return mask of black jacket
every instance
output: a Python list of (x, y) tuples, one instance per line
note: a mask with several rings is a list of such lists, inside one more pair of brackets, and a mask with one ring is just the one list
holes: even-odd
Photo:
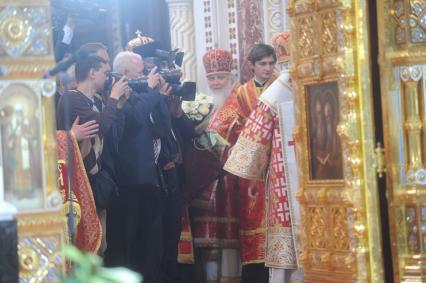
[(63, 59), (65, 54), (67, 53), (71, 53), (72, 51), (71, 44), (69, 44), (69, 45), (62, 42), (62, 41), (64, 37), (64, 32), (62, 29), (58, 34), (56, 39), (54, 51), (55, 59), (56, 62), (60, 62)]
[[(185, 155), (185, 151), (190, 147), (191, 147), (194, 135), (194, 128), (193, 124), (185, 114), (178, 118), (172, 118), (172, 125), (173, 131), (167, 136), (162, 139), (162, 148), (160, 156), (160, 164), (164, 170), (162, 170), (165, 186), (169, 192), (175, 191), (178, 187), (182, 187), (185, 182), (185, 169), (183, 165), (183, 159)], [(170, 162), (174, 162), (175, 166), (167, 171), (165, 165)]]
[(118, 101), (112, 98), (108, 98), (104, 107), (102, 107), (102, 100), (98, 97), (95, 96), (95, 104), (100, 111), (101, 112), (93, 111), (91, 105), (93, 102), (83, 94), (76, 90), (71, 90), (64, 93), (59, 99), (57, 107), (57, 130), (70, 130), (75, 119), (79, 116), (79, 123), (82, 124), (94, 119), (99, 125), (99, 135), (103, 136), (110, 130), (112, 123), (118, 119), (124, 119), (122, 111), (117, 108), (117, 103)]
[(167, 103), (167, 97), (160, 95), (156, 90), (150, 90), (148, 93), (132, 94), (129, 98), (124, 107), (125, 123), (123, 133), (118, 146), (118, 182), (120, 186), (149, 185), (160, 185), (158, 173), (158, 169), (155, 163), (154, 148), (154, 139), (165, 137), (171, 128), (171, 121)]

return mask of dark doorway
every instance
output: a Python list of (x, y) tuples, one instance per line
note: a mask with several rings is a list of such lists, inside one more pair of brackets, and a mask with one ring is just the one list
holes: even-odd
[[(122, 49), (128, 41), (136, 36), (136, 30), (141, 30), (143, 35), (151, 37), (161, 43), (161, 47), (166, 50), (170, 49), (170, 32), (168, 6), (165, 0), (75, 0), (51, 0), (51, 5), (52, 23), (54, 42), (56, 43), (61, 35), (64, 26), (68, 16), (71, 15), (75, 20), (76, 25), (72, 42), (69, 52), (73, 52), (83, 44), (89, 42), (100, 42), (107, 46), (112, 59), (117, 48), (114, 48), (118, 40)], [(121, 41), (114, 32), (114, 19), (116, 19), (117, 14), (119, 19), (118, 27), (121, 32)]]
[(169, 15), (168, 6), (165, 0), (128, 0), (124, 1), (120, 1), (120, 11), (122, 38), (123, 45), (131, 39), (135, 37), (136, 30), (140, 30), (144, 36), (148, 36), (161, 43), (161, 49), (170, 50), (170, 36)]
[[(381, 96), (380, 77), (379, 66), (378, 62), (379, 50), (377, 19), (377, 5), (376, 0), (368, 2), (369, 6), (370, 45), (371, 67), (371, 79), (373, 99), (373, 103), (375, 126), (375, 131), (376, 143), (380, 143), (383, 147), (384, 142)], [(386, 196), (386, 177), (378, 178), (379, 199), (380, 203), (381, 221), (382, 245), (385, 282), (393, 282), (393, 267), (392, 260), (391, 245), (388, 210), (389, 210), (387, 197)]]

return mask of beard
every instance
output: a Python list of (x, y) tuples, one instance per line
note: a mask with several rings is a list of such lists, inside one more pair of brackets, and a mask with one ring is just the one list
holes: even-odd
[(230, 82), (228, 85), (220, 89), (216, 89), (216, 90), (209, 89), (208, 95), (213, 97), (213, 104), (215, 109), (218, 109), (222, 107), (227, 99), (231, 93), (233, 88), (233, 84)]

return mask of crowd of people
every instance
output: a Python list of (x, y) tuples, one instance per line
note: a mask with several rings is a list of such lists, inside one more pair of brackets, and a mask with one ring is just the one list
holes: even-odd
[[(140, 38), (137, 45), (128, 45), (127, 51), (119, 52), (111, 63), (107, 49), (102, 43), (88, 43), (80, 47), (74, 64), (57, 76), (58, 91), (56, 96), (57, 126), (58, 131), (69, 131), (78, 142), (79, 151), (95, 202), (97, 215), (102, 227), (102, 243), (95, 252), (102, 256), (106, 266), (124, 266), (141, 273), (145, 282), (269, 282), (269, 272), (265, 265), (265, 252), (267, 201), (266, 178), (259, 176), (252, 178), (229, 173), (222, 170), (204, 190), (184, 201), (184, 188), (188, 189), (191, 168), (184, 166), (187, 152), (194, 148), (194, 142), (202, 133), (215, 132), (226, 141), (226, 145), (214, 153), (223, 165), (235, 155), (234, 148), (238, 148), (239, 138), (246, 131), (244, 127), (250, 116), (258, 107), (258, 99), (264, 91), (276, 78), (274, 74), (277, 57), (273, 47), (265, 44), (257, 44), (253, 46), (247, 58), (253, 71), (253, 79), (241, 85), (232, 73), (233, 63), (230, 52), (219, 49), (209, 50), (203, 58), (209, 89), (208, 96), (212, 97), (213, 109), (200, 125), (195, 126), (182, 109), (182, 98), (173, 94), (172, 88), (154, 67), (147, 74), (145, 66), (144, 54), (136, 51), (137, 47), (148, 43)], [(182, 223), (189, 223), (192, 239), (189, 240), (195, 249), (195, 265), (193, 269), (186, 269), (178, 263), (179, 254), (186, 251), (180, 250)], [(147, 81), (147, 88), (142, 90), (133, 88), (128, 82), (142, 77)], [(65, 48), (69, 43), (70, 31), (69, 24), (56, 48)], [(68, 60), (63, 51), (58, 51), (58, 59)], [(122, 76), (112, 76), (111, 71)]]

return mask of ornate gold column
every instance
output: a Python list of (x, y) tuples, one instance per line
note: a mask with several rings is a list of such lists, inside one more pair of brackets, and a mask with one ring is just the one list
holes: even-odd
[(193, 0), (166, 0), (169, 7), (171, 41), (172, 49), (178, 48), (185, 53), (184, 61), (182, 66), (185, 80), (193, 81), (197, 80), (196, 51), (195, 38), (195, 30), (193, 10)]
[(64, 269), (64, 262), (60, 252), (65, 239), (66, 220), (61, 209), (62, 199), (57, 188), (56, 142), (54, 104), (55, 82), (43, 79), (43, 73), (54, 65), (50, 17), (50, 4), (48, 0), (26, 1), (13, 1), (7, 0), (0, 3), (0, 64), (6, 75), (0, 78), (0, 148), (2, 165), (1, 186), (6, 201), (13, 204), (18, 209), (18, 248), (21, 282), (61, 282), (61, 276)]
[(400, 67), (400, 76), (403, 83), (403, 88), (405, 119), (404, 128), (406, 132), (406, 142), (408, 146), (408, 165), (409, 173), (423, 167), (422, 153), (421, 134), (423, 128), (420, 110), (420, 105), (418, 89), (419, 81), (422, 77), (422, 72), (419, 66), (412, 66), (408, 67)]

